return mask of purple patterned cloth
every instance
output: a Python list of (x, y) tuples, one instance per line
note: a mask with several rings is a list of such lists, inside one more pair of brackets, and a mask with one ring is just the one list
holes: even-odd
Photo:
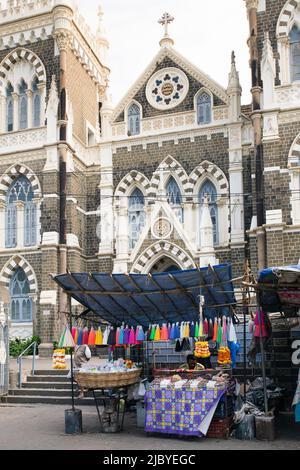
[(221, 398), (227, 391), (216, 389), (215, 390), (183, 388), (181, 389), (163, 389), (151, 388), (147, 391), (145, 396), (146, 418), (145, 432), (176, 434), (181, 435), (202, 437), (203, 435), (199, 430), (201, 423), (214, 405), (218, 404)]

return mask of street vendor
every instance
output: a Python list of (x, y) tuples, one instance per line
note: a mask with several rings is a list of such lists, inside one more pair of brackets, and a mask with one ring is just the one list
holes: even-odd
[(180, 369), (185, 370), (204, 370), (205, 368), (203, 365), (198, 363), (194, 355), (188, 355), (187, 358), (186, 363), (180, 366)]

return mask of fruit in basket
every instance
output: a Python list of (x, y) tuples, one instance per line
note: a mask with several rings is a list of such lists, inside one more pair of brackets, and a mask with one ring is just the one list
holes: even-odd
[(209, 343), (206, 341), (200, 341), (195, 343), (195, 349), (194, 354), (196, 358), (208, 358), (212, 355), (211, 354), (209, 350)]
[(134, 362), (130, 360), (126, 360), (125, 363), (126, 368), (128, 369), (132, 369), (134, 366)]

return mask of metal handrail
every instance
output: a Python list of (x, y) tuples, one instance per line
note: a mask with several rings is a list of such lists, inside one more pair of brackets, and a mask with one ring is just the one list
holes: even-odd
[(17, 359), (17, 363), (19, 364), (19, 372), (18, 374), (19, 378), (18, 383), (18, 387), (21, 388), (22, 386), (22, 360), (25, 353), (33, 346), (34, 349), (32, 359), (32, 375), (35, 375), (35, 359), (37, 346), (37, 342), (33, 342), (19, 355)]

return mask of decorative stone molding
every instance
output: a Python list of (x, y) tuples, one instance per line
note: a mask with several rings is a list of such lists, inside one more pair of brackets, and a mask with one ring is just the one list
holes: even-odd
[(298, 84), (294, 84), (290, 86), (277, 87), (275, 90), (276, 98), (276, 103), (282, 108), (290, 108), (299, 107), (300, 105), (300, 85)]
[(213, 181), (217, 188), (218, 193), (221, 198), (227, 198), (229, 195), (229, 186), (228, 181), (225, 175), (221, 169), (214, 164), (208, 161), (204, 161), (198, 166), (195, 169), (191, 174), (189, 179), (190, 185), (188, 191), (191, 197), (196, 194), (197, 186), (199, 186), (199, 181), (203, 181), (207, 178)]
[(18, 176), (22, 175), (26, 176), (31, 183), (35, 198), (40, 199), (42, 194), (40, 185), (39, 181), (37, 177), (32, 170), (24, 165), (20, 164), (15, 164), (7, 170), (5, 174), (0, 178), (0, 200), (5, 201), (6, 199), (6, 194), (9, 188), (12, 183)]
[(186, 72), (190, 74), (195, 79), (201, 83), (204, 87), (209, 89), (212, 93), (220, 98), (225, 104), (229, 104), (229, 98), (224, 88), (223, 88), (191, 63), (184, 57), (172, 48), (161, 48), (159, 52), (152, 61), (148, 67), (138, 79), (131, 88), (115, 109), (112, 118), (113, 122), (125, 108), (128, 103), (134, 98), (136, 94), (145, 83), (147, 83), (157, 67), (157, 63), (162, 62), (164, 58), (168, 57), (172, 60)]
[(192, 269), (196, 267), (192, 259), (187, 252), (175, 244), (168, 241), (162, 241), (154, 244), (147, 248), (143, 253), (139, 255), (132, 268), (132, 272), (138, 274), (147, 273), (151, 270), (152, 266), (156, 263), (158, 259), (164, 255), (170, 258), (183, 269)]
[(188, 191), (189, 187), (189, 179), (187, 173), (179, 162), (171, 156), (167, 156), (161, 163), (153, 175), (151, 182), (151, 187), (150, 196), (154, 198), (157, 196), (158, 191), (160, 183), (160, 179), (161, 171), (164, 175), (164, 187), (171, 175), (173, 175), (179, 184), (182, 189), (182, 193), (183, 197)]
[(295, 15), (299, 10), (300, 0), (288, 0), (282, 9), (278, 19), (276, 32), (278, 37), (284, 36), (288, 36), (291, 24), (293, 22)]
[(290, 174), (290, 181), (291, 201), (292, 211), (291, 216), (293, 221), (293, 225), (297, 225), (300, 224), (300, 199), (299, 197), (300, 191), (300, 135), (299, 133), (292, 145), (289, 153), (288, 162), (288, 167)]
[(42, 62), (38, 56), (33, 52), (29, 50), (22, 47), (19, 47), (8, 54), (2, 61), (0, 65), (0, 85), (2, 86), (3, 82), (5, 82), (7, 75), (8, 71), (18, 62), (23, 60), (27, 61), (31, 63), (35, 69), (35, 72), (40, 82), (46, 82), (46, 75), (45, 68)]
[(32, 267), (26, 259), (21, 256), (17, 255), (9, 260), (4, 266), (1, 271), (0, 276), (0, 284), (1, 284), (8, 288), (12, 277), (17, 268), (22, 268), (26, 274), (29, 284), (30, 290), (30, 294), (34, 294), (37, 295), (38, 291), (38, 286), (36, 276)]
[(150, 187), (151, 185), (147, 177), (145, 176), (141, 173), (135, 170), (133, 170), (125, 176), (118, 185), (114, 195), (117, 197), (121, 197), (125, 195), (129, 195), (131, 187), (134, 185), (140, 186), (144, 193), (144, 194), (148, 196), (150, 192)]
[(0, 154), (4, 154), (13, 152), (18, 150), (22, 150), (35, 148), (40, 147), (45, 145), (47, 141), (47, 131), (46, 127), (43, 127), (35, 129), (27, 129), (23, 131), (18, 131), (0, 135)]
[(60, 31), (55, 32), (55, 38), (60, 52), (65, 51), (66, 51), (69, 49), (71, 45), (72, 37), (71, 33), (68, 31), (58, 30)]
[(34, 43), (47, 40), (52, 37), (53, 25), (47, 23), (52, 22), (52, 17), (47, 20), (41, 18), (38, 24), (34, 19), (30, 22), (24, 22), (20, 25), (18, 21), (17, 25), (6, 27), (0, 39), (0, 50), (4, 50), (8, 48), (12, 48), (20, 46), (27, 46)]

